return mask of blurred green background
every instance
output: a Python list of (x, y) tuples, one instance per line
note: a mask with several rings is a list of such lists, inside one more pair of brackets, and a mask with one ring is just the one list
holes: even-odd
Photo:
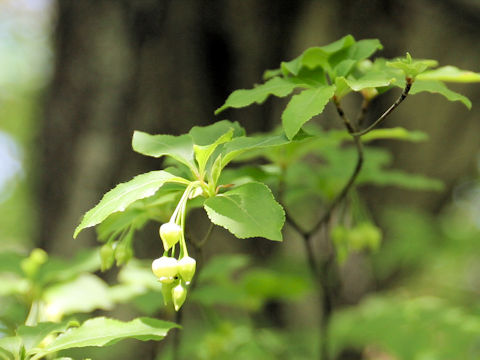
[[(381, 56), (394, 57), (409, 51), (414, 57), (438, 59), (441, 65), (449, 64), (479, 72), (480, 2), (460, 0), (401, 2), (389, 0), (362, 1), (270, 1), (50, 0), (0, 0), (0, 250), (28, 251), (39, 246), (55, 256), (69, 257), (96, 244), (94, 231), (86, 232), (74, 241), (71, 235), (83, 213), (99, 200), (104, 191), (142, 171), (160, 168), (161, 164), (133, 153), (129, 145), (134, 128), (152, 133), (183, 133), (193, 126), (215, 122), (213, 112), (233, 89), (247, 88), (260, 81), (263, 70), (276, 67), (280, 61), (293, 58), (308, 46), (326, 44), (348, 33), (360, 38), (379, 38), (385, 46)], [(475, 84), (455, 87), (473, 101), (472, 111), (431, 94), (411, 97), (382, 126), (400, 126), (429, 133), (430, 141), (417, 144), (384, 141), (374, 144), (392, 151), (394, 167), (443, 180), (443, 191), (416, 191), (386, 187), (361, 186), (358, 195), (385, 236), (379, 251), (373, 254), (353, 253), (341, 267), (342, 284), (337, 312), (332, 323), (332, 349), (340, 359), (480, 359), (480, 189), (479, 178), (480, 90)], [(211, 262), (213, 276), (207, 270), (185, 316), (184, 359), (310, 359), (315, 357), (317, 301), (297, 238), (288, 232), (281, 249), (259, 240), (238, 241), (219, 231), (206, 250), (206, 256), (228, 254)], [(225, 117), (239, 121), (250, 132), (268, 131), (278, 123), (282, 101), (268, 100), (264, 106), (226, 112)], [(78, 357), (137, 359), (140, 351), (144, 359), (157, 357), (157, 345), (132, 342), (118, 344), (112, 349), (82, 351)], [(126, 318), (131, 314), (158, 314), (155, 293), (144, 292), (133, 306), (121, 305), (116, 313)], [(137, 256), (147, 259), (162, 246), (148, 226), (137, 241)], [(373, 103), (373, 114), (388, 106), (394, 96)], [(332, 108), (319, 121), (325, 125), (337, 120)], [(201, 234), (207, 229), (201, 213), (194, 219)], [(162, 353), (159, 358), (168, 358), (168, 343)]]

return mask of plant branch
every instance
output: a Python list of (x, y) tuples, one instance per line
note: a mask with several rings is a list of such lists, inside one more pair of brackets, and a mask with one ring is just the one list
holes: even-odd
[(358, 132), (351, 132), (349, 131), (352, 136), (357, 137), (364, 135), (371, 131), (373, 129), (394, 111), (400, 104), (400, 103), (404, 101), (408, 94), (410, 90), (414, 80), (408, 77), (406, 79), (406, 85), (402, 93), (392, 105), (376, 120), (369, 126), (365, 129)]
[(342, 119), (347, 130), (352, 137), (357, 151), (357, 159), (355, 167), (353, 172), (347, 182), (344, 186), (339, 194), (335, 198), (329, 206), (322, 217), (310, 232), (312, 234), (316, 233), (323, 225), (329, 221), (335, 209), (338, 205), (345, 197), (348, 193), (355, 182), (362, 168), (364, 160), (363, 150), (363, 146), (359, 135), (355, 135), (355, 127), (354, 125), (345, 114), (343, 110), (340, 105), (339, 101), (334, 97), (333, 101), (336, 107), (337, 112)]

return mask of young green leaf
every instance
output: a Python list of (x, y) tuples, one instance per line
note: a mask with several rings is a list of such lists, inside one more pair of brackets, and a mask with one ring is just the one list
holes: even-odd
[(386, 65), (393, 68), (399, 69), (403, 71), (405, 76), (414, 79), (420, 74), (427, 70), (427, 69), (431, 67), (435, 67), (439, 64), (436, 60), (424, 59), (412, 59), (411, 54), (407, 53), (405, 58), (400, 58), (393, 61), (387, 62)]
[(238, 122), (233, 122), (226, 120), (222, 120), (214, 123), (210, 125), (204, 126), (196, 126), (192, 127), (188, 134), (191, 136), (195, 145), (204, 146), (210, 145), (215, 143), (220, 138), (228, 132), (233, 131), (232, 138), (243, 136), (245, 135), (245, 131)]
[(468, 109), (471, 109), (472, 103), (467, 97), (449, 89), (443, 82), (434, 80), (424, 81), (426, 80), (419, 80), (414, 82), (410, 91), (412, 95), (422, 92), (436, 93), (440, 94), (446, 98), (451, 101), (459, 101), (463, 103)]
[(132, 146), (133, 150), (141, 154), (158, 158), (164, 156), (169, 156), (189, 167), (192, 172), (196, 174), (196, 169), (194, 159), (193, 142), (192, 138), (188, 133), (180, 136), (164, 135), (151, 135), (147, 133), (139, 131), (135, 131), (132, 140)]
[(434, 70), (427, 71), (417, 76), (417, 80), (436, 80), (450, 82), (468, 83), (475, 82), (480, 82), (480, 73), (476, 73), (471, 71), (462, 70), (456, 67), (452, 66), (445, 66)]
[(335, 53), (329, 58), (329, 64), (333, 71), (331, 74), (332, 77), (341, 76), (347, 76), (358, 62), (371, 56), (375, 52), (383, 48), (383, 47), (378, 39), (366, 39), (354, 43), (350, 46), (343, 48), (342, 50)]
[(282, 237), (281, 230), (285, 220), (285, 215), (283, 209), (280, 204), (276, 202), (269, 188), (264, 184), (252, 182), (242, 185), (224, 193), (210, 198), (205, 201), (204, 206), (211, 221), (215, 224), (224, 227), (238, 238), (259, 237), (264, 237), (271, 240), (281, 241)]
[(157, 341), (163, 339), (167, 334), (170, 329), (179, 326), (173, 323), (151, 318), (138, 318), (128, 322), (124, 322), (103, 317), (99, 317), (88, 320), (78, 327), (71, 329), (60, 335), (45, 347), (39, 350), (32, 360), (40, 359), (46, 355), (65, 349), (92, 346), (106, 346), (111, 345), (123, 339), (129, 338), (133, 338), (144, 341), (153, 340)]
[(233, 127), (228, 132), (220, 136), (213, 144), (201, 146), (202, 145), (194, 145), (195, 157), (197, 161), (200, 173), (202, 174), (210, 157), (219, 145), (223, 143), (227, 142), (231, 140), (233, 135)]
[(188, 184), (187, 180), (175, 176), (165, 171), (154, 171), (139, 175), (127, 182), (120, 184), (105, 194), (99, 203), (85, 214), (81, 222), (75, 230), (74, 235), (75, 239), (82, 229), (99, 224), (110, 215), (117, 212), (123, 211), (131, 204), (137, 200), (145, 198), (154, 195), (159, 188), (168, 182), (174, 182), (184, 184)]
[(262, 103), (266, 100), (268, 96), (273, 95), (279, 97), (284, 97), (290, 94), (298, 85), (290, 80), (279, 77), (275, 77), (251, 89), (242, 89), (234, 91), (227, 99), (224, 105), (219, 108), (215, 111), (216, 116), (222, 111), (230, 107), (237, 108), (245, 107), (254, 103)]
[(313, 89), (306, 90), (297, 95), (293, 96), (282, 115), (282, 122), (285, 133), (290, 140), (296, 135), (303, 125), (313, 117), (323, 112), (325, 106), (334, 94), (335, 86), (326, 86)]
[(329, 58), (334, 54), (342, 50), (351, 46), (356, 42), (352, 35), (348, 35), (330, 44), (320, 47), (312, 47), (306, 50), (298, 57), (290, 61), (281, 63), (281, 70), (284, 76), (293, 75), (298, 76), (303, 67), (310, 69), (314, 69), (320, 67), (330, 73), (331, 69)]

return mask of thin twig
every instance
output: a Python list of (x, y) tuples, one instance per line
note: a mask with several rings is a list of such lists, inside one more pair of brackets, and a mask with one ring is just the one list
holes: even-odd
[(363, 150), (363, 146), (361, 141), (360, 136), (355, 135), (355, 126), (349, 119), (345, 114), (343, 110), (340, 105), (339, 101), (334, 97), (333, 101), (336, 107), (337, 111), (339, 115), (342, 119), (346, 128), (349, 133), (353, 138), (356, 147), (357, 153), (357, 159), (356, 164), (354, 170), (349, 179), (340, 192), (331, 203), (327, 209), (322, 217), (312, 229), (310, 233), (314, 234), (321, 228), (323, 224), (327, 223), (330, 219), (335, 209), (338, 205), (345, 197), (348, 193), (355, 182), (362, 168), (364, 160)]
[(358, 132), (350, 132), (351, 135), (355, 137), (356, 136), (360, 136), (364, 135), (369, 132), (373, 129), (389, 115), (394, 110), (399, 106), (401, 102), (403, 102), (407, 96), (410, 90), (413, 83), (413, 79), (408, 77), (406, 79), (406, 85), (402, 93), (392, 105), (376, 120), (369, 126), (365, 129)]

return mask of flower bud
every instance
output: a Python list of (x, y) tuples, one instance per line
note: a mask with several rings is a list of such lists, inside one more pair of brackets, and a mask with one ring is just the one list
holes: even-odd
[(133, 251), (130, 245), (125, 242), (126, 241), (122, 241), (117, 244), (117, 245), (114, 251), (114, 253), (116, 261), (116, 265), (119, 266), (125, 264), (131, 259), (133, 255)]
[(152, 262), (152, 270), (155, 276), (159, 278), (159, 281), (163, 284), (169, 284), (173, 282), (178, 273), (178, 260), (172, 257), (163, 256), (157, 259)]
[(185, 287), (180, 283), (178, 285), (173, 288), (171, 293), (172, 295), (172, 300), (174, 305), (175, 311), (178, 311), (185, 301), (187, 293), (187, 291)]
[(178, 261), (178, 272), (183, 279), (187, 285), (189, 285), (194, 275), (196, 268), (196, 260), (188, 256), (186, 256), (184, 257)]
[(30, 254), (28, 258), (23, 259), (21, 263), (21, 267), (24, 273), (29, 277), (33, 277), (37, 272), (42, 265), (48, 260), (48, 256), (46, 252), (42, 249), (36, 248)]
[(159, 230), (160, 236), (162, 240), (165, 251), (167, 251), (178, 242), (181, 238), (182, 232), (182, 228), (177, 224), (172, 222), (168, 222), (161, 225)]
[(113, 247), (111, 243), (105, 243), (100, 249), (101, 267), (101, 271), (105, 271), (111, 268), (113, 265), (115, 259), (114, 255), (114, 251)]

